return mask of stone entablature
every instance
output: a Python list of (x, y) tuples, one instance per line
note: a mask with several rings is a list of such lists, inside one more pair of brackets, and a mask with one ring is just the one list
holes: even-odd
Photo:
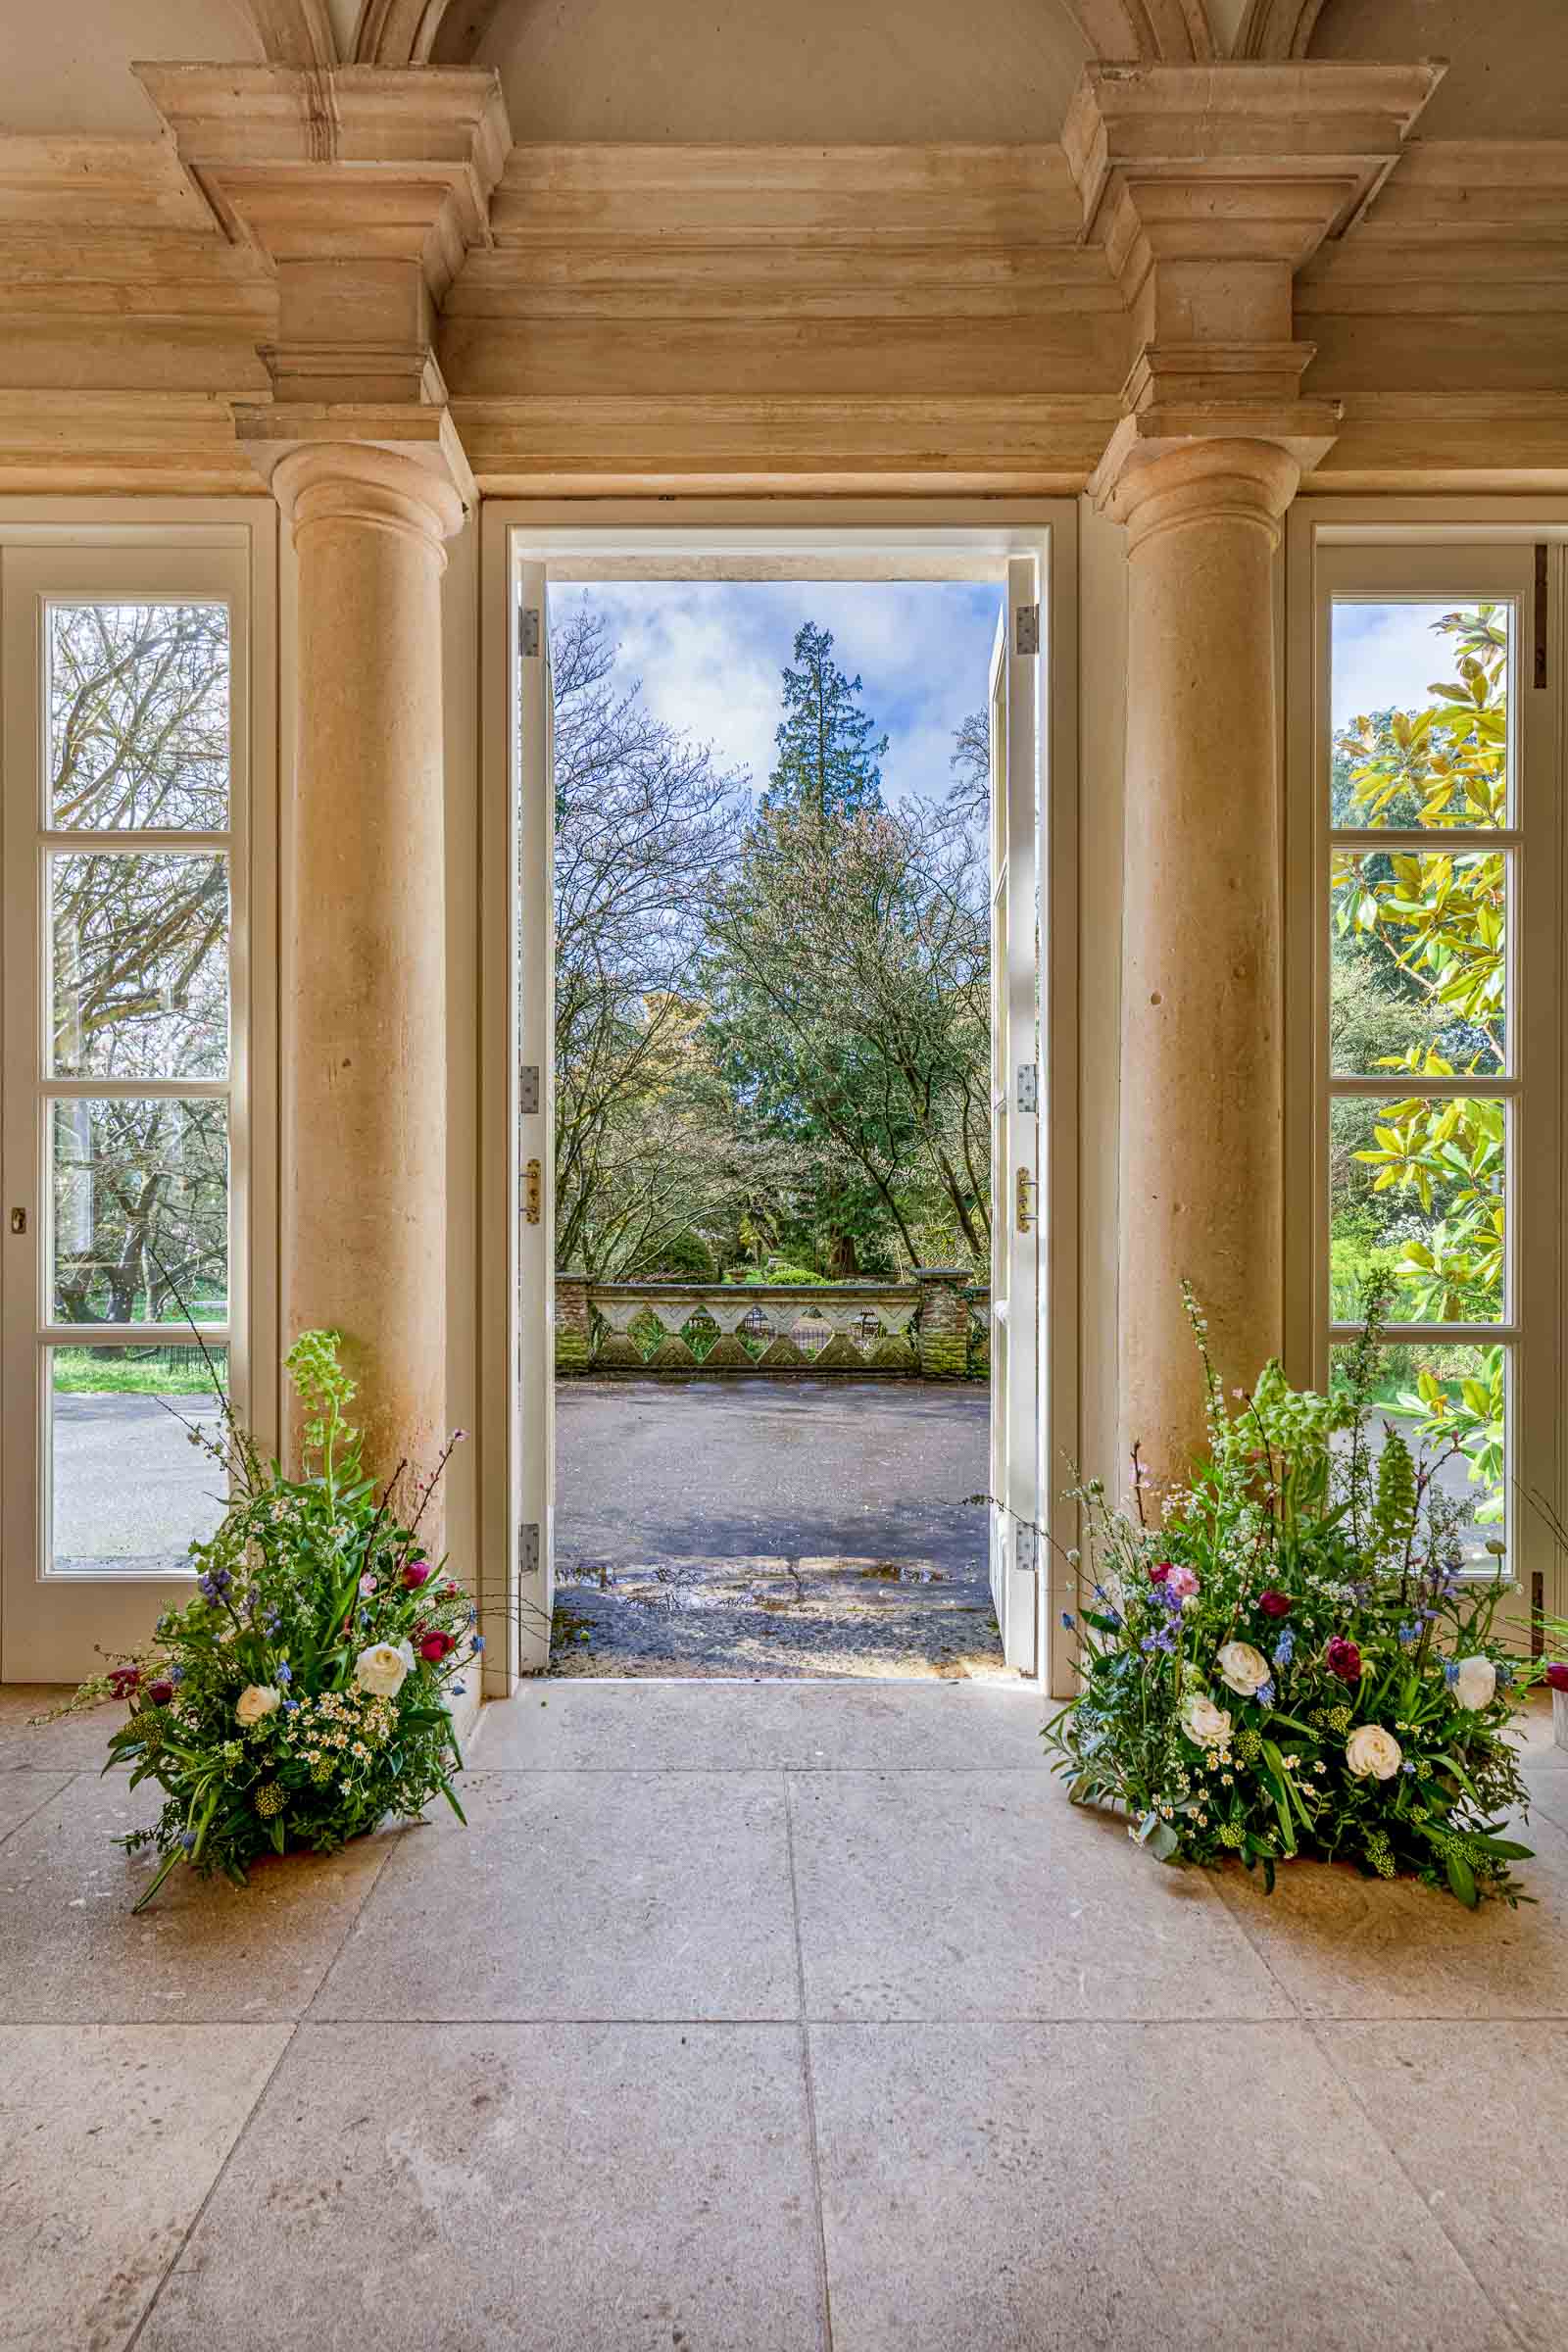
[[(558, 1376), (819, 1377), (960, 1379), (986, 1376), (985, 1310), (988, 1291), (961, 1268), (917, 1269), (906, 1283), (864, 1282), (815, 1286), (699, 1283), (669, 1279), (600, 1283), (570, 1270), (556, 1276), (556, 1365)], [(978, 1304), (980, 1332), (970, 1335)]]

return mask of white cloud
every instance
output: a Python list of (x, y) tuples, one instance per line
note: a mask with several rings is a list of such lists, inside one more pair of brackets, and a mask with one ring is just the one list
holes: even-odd
[(1432, 623), (1454, 606), (1449, 602), (1336, 602), (1332, 619), (1332, 723), (1336, 732), (1357, 716), (1392, 708), (1404, 710), (1424, 708), (1431, 700), (1430, 683), (1454, 676), (1450, 640), (1433, 633)]

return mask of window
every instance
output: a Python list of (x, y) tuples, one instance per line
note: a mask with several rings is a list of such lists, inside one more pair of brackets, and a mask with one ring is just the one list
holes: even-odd
[(1555, 1394), (1560, 1292), (1558, 1073), (1551, 1039), (1558, 1013), (1555, 699), (1536, 690), (1534, 552), (1531, 547), (1322, 548), (1317, 556), (1317, 719), (1312, 765), (1314, 1022), (1312, 1310), (1319, 1377), (1338, 1382), (1375, 1283), (1385, 1286), (1387, 1339), (1376, 1414), (1423, 1452), (1456, 1515), (1455, 1540), (1467, 1570), (1510, 1575), (1517, 1632), (1532, 1602), (1531, 1573), (1551, 1551), (1531, 1494), (1556, 1495)]

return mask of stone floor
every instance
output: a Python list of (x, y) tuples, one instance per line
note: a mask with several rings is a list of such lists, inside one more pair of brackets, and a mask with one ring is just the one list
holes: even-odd
[(1160, 1870), (1110, 1821), (1075, 1812), (1040, 1762), (1037, 1696), (984, 1686), (582, 1682), (537, 1684), (482, 1721), (465, 1788), (470, 1817), (381, 1836), (333, 1860), (266, 1865), (248, 1892), (189, 1886), (134, 1921), (127, 1906), (146, 1872), (107, 1840), (151, 1808), (119, 1775), (97, 1779), (102, 1721), (24, 1730), (33, 1695), (0, 1692), (0, 2343), (9, 2352), (1083, 2352), (1087, 2349), (1543, 2352), (1568, 2341), (1568, 1756), (1531, 1724), (1536, 1906), (1468, 1916), (1444, 1897), (1298, 1865), (1269, 1902), (1243, 1874), (1217, 1880)]
[(551, 1670), (562, 1675), (1018, 1679), (1004, 1665), (988, 1581), (986, 1508), (990, 1399), (985, 1387), (822, 1380), (565, 1381), (558, 1385), (557, 1574)]

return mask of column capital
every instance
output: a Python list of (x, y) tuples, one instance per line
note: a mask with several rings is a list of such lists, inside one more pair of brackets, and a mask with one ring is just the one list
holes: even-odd
[(408, 449), (383, 441), (321, 437), (271, 445), (263, 467), (297, 543), (311, 525), (329, 520), (351, 520), (369, 527), (406, 534), (429, 545), (445, 564), (444, 542), (462, 528), (466, 506), (446, 467), (423, 463)]
[[(1324, 439), (1289, 429), (1290, 420), (1278, 411), (1270, 417), (1238, 414), (1232, 431), (1212, 430), (1200, 434), (1139, 438), (1135, 416), (1123, 419), (1088, 486), (1091, 497), (1113, 520), (1127, 524), (1133, 548), (1158, 529), (1195, 520), (1226, 517), (1254, 521), (1277, 539), (1279, 520), (1296, 495), (1302, 470), (1332, 444), (1332, 431)], [(1298, 412), (1311, 412), (1327, 404), (1300, 403)]]

